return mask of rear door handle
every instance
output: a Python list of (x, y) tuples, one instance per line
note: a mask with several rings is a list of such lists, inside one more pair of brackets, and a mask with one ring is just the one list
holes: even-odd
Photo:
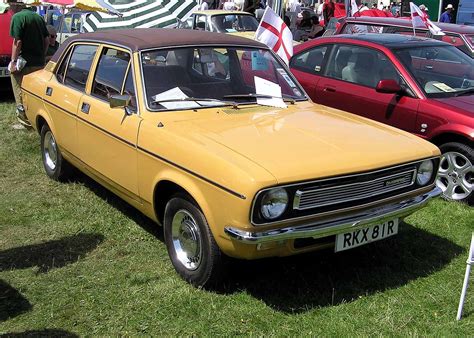
[(336, 92), (336, 89), (332, 87), (325, 87), (323, 90), (326, 92)]
[(54, 90), (50, 87), (47, 87), (46, 90), (45, 94), (48, 96), (51, 96), (53, 91)]
[(90, 113), (89, 112), (90, 106), (90, 104), (83, 102), (81, 108), (81, 112), (82, 112), (86, 114)]

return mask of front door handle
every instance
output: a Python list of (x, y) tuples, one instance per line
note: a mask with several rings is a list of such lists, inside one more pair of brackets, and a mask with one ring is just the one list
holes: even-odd
[(90, 113), (89, 112), (90, 106), (90, 104), (83, 102), (81, 108), (81, 112), (82, 112), (86, 114)]
[(336, 92), (336, 89), (332, 87), (325, 87), (324, 90), (326, 92)]

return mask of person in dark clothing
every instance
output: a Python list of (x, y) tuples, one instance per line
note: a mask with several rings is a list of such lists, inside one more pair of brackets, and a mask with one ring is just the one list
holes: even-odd
[(454, 22), (453, 18), (453, 14), (454, 8), (452, 4), (448, 4), (441, 16), (439, 22), (449, 23), (453, 23)]
[[(23, 76), (43, 68), (45, 64), (45, 57), (49, 40), (49, 34), (47, 30), (45, 22), (42, 17), (35, 13), (33, 8), (25, 8), (13, 15), (10, 25), (10, 35), (13, 39), (12, 51), (10, 69), (11, 67), (11, 81), (17, 107), (17, 116), (20, 123), (25, 126), (32, 126), (27, 119), (23, 105), (21, 90), (21, 85)], [(21, 60), (19, 62), (19, 56), (26, 61), (26, 65), (22, 69), (19, 65)]]
[(334, 17), (335, 7), (333, 0), (325, 0), (325, 5), (324, 3), (323, 10), (324, 22), (325, 26), (327, 26), (331, 18)]
[(257, 8), (259, 8), (259, 5), (260, 1), (258, 0), (245, 0), (244, 5), (243, 11), (250, 13), (254, 15)]

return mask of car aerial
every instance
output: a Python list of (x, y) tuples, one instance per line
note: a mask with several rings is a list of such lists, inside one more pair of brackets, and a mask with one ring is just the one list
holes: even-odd
[[(376, 33), (391, 33), (409, 35), (413, 35), (413, 28), (411, 20), (407, 18), (396, 18), (368, 17), (357, 17), (343, 18), (338, 24), (334, 34)], [(449, 43), (453, 45), (474, 59), (474, 26), (445, 23), (435, 23), (446, 35), (434, 35), (426, 28), (416, 28), (415, 32), (416, 36), (424, 37), (428, 37)], [(330, 35), (330, 31), (325, 34), (325, 36)]]
[(202, 30), (221, 33), (227, 33), (253, 39), (259, 24), (255, 16), (249, 13), (241, 11), (213, 10), (204, 10), (202, 11), (196, 11), (183, 21), (178, 20), (177, 28), (182, 29)]
[(71, 164), (102, 184), (149, 217), (163, 226), (165, 242), (173, 265), (181, 277), (195, 285), (212, 285), (221, 278), (227, 256), (245, 259), (290, 255), (328, 247), (342, 251), (396, 234), (402, 218), (426, 204), (429, 199), (442, 193), (434, 184), (440, 153), (437, 147), (413, 135), (362, 117), (312, 103), (288, 69), (268, 47), (256, 41), (226, 34), (168, 29), (130, 29), (81, 34), (67, 39), (44, 69), (24, 77), (22, 85), (27, 116), (40, 135), (42, 160), (47, 175), (53, 179), (63, 179)]
[(438, 145), (443, 153), (437, 184), (449, 199), (472, 202), (474, 177), (473, 139), (474, 135), (474, 60), (451, 45), (431, 39), (395, 34), (363, 34), (341, 35), (314, 40), (295, 47), (295, 52), (290, 62), (290, 68), (310, 96), (315, 102), (370, 118), (411, 132)]

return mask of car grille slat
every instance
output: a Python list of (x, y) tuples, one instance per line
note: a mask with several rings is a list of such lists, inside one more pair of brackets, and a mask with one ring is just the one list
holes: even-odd
[(369, 181), (366, 176), (364, 181), (351, 183), (341, 184), (334, 183), (330, 186), (318, 187), (308, 187), (297, 191), (293, 205), (293, 209), (300, 210), (337, 204), (352, 201), (356, 202), (371, 197), (406, 188), (414, 184), (416, 172), (415, 168), (410, 170), (394, 174), (389, 172), (385, 175)]

